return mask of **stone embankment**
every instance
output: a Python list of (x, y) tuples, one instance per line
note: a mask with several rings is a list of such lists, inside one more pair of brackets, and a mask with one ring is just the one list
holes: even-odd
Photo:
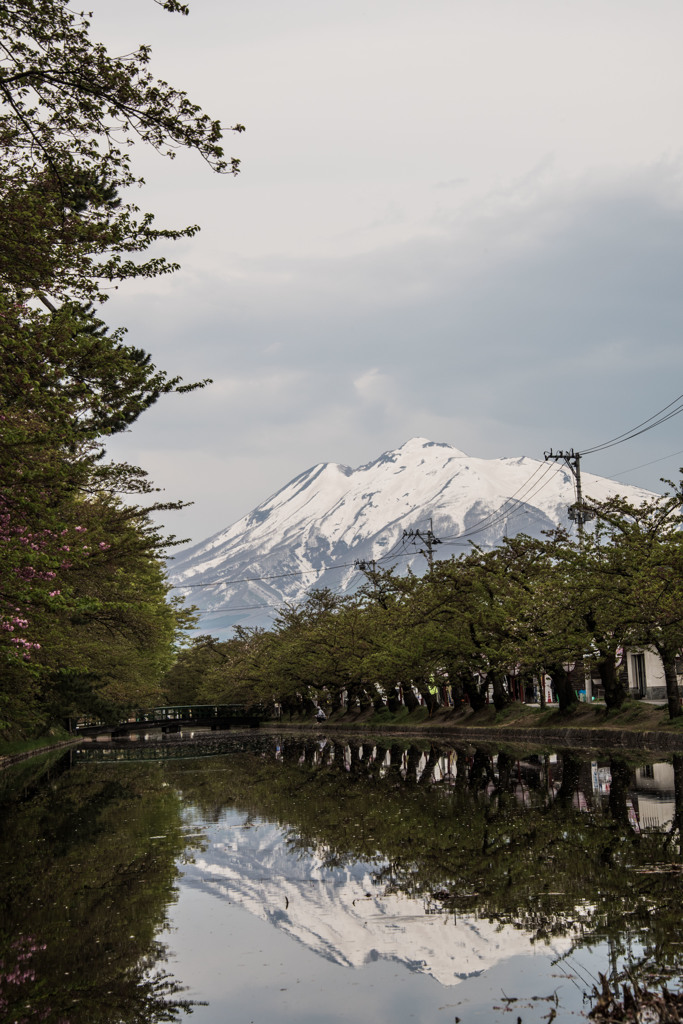
[(542, 709), (521, 705), (514, 706), (497, 715), (491, 705), (477, 713), (440, 709), (430, 718), (422, 709), (407, 715), (394, 717), (384, 714), (334, 714), (323, 723), (294, 718), (289, 722), (278, 722), (279, 727), (293, 730), (310, 729), (359, 735), (388, 737), (393, 735), (410, 736), (436, 740), (463, 742), (478, 745), (495, 743), (602, 750), (615, 749), (669, 752), (683, 752), (683, 718), (670, 722), (665, 708), (631, 703), (621, 710), (608, 712), (604, 707), (585, 706), (565, 715), (554, 709)]
[(623, 729), (591, 729), (573, 728), (561, 729), (488, 727), (452, 727), (442, 726), (434, 729), (405, 726), (384, 727), (372, 722), (366, 724), (358, 723), (306, 723), (293, 721), (278, 724), (268, 723), (269, 728), (282, 728), (294, 732), (311, 729), (322, 734), (326, 732), (341, 732), (345, 735), (383, 737), (397, 736), (466, 743), (479, 746), (495, 743), (549, 747), (576, 748), (600, 750), (617, 749), (643, 750), (661, 752), (683, 752), (683, 733), (671, 733), (655, 731), (639, 731)]
[[(573, 748), (600, 751), (616, 750), (670, 753), (683, 752), (683, 717), (670, 721), (664, 707), (630, 702), (620, 710), (608, 712), (604, 707), (584, 705), (565, 715), (554, 709), (540, 709), (524, 705), (512, 705), (498, 715), (491, 705), (474, 714), (471, 710), (439, 709), (430, 718), (425, 708), (397, 714), (367, 712), (353, 714), (337, 712), (321, 723), (308, 716), (294, 716), (290, 719), (261, 723), (261, 728), (268, 731), (315, 732), (321, 736), (334, 733), (357, 737), (388, 739), (393, 736), (482, 746), (496, 744), (546, 748)], [(0, 769), (32, 757), (85, 742), (85, 737), (73, 737), (16, 753), (0, 754)]]

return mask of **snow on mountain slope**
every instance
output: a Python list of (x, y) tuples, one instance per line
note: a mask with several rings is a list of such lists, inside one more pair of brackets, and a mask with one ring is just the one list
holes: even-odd
[[(574, 477), (566, 466), (525, 457), (493, 459), (474, 458), (448, 444), (416, 438), (354, 470), (342, 465), (321, 463), (300, 474), (242, 519), (202, 542), (177, 554), (168, 566), (172, 583), (191, 585), (179, 590), (202, 611), (201, 629), (223, 637), (235, 623), (268, 625), (284, 601), (298, 601), (312, 587), (327, 587), (340, 592), (351, 592), (363, 581), (354, 561), (377, 559), (381, 565), (421, 573), (426, 565), (419, 539), (403, 538), (406, 530), (428, 531), (431, 518), (433, 533), (442, 542), (433, 549), (435, 558), (447, 558), (467, 550), (471, 540), (486, 548), (496, 546), (504, 536), (522, 532), (535, 536), (559, 524), (569, 525), (567, 509), (575, 500)], [(582, 476), (584, 496), (598, 500), (619, 493), (639, 502), (648, 492), (584, 472)]]
[[(511, 926), (490, 922), (474, 914), (455, 917), (427, 914), (424, 901), (386, 892), (373, 883), (373, 872), (384, 865), (379, 860), (373, 864), (357, 862), (333, 869), (326, 867), (323, 856), (311, 851), (292, 850), (287, 841), (287, 831), (278, 825), (246, 816), (244, 812), (229, 809), (210, 830), (208, 848), (183, 868), (185, 885), (235, 903), (333, 963), (355, 969), (375, 960), (389, 960), (436, 979), (443, 986), (453, 986), (517, 954), (534, 955), (531, 934)], [(570, 937), (556, 938), (542, 953), (558, 956), (571, 945)], [(449, 924), (448, 941), (444, 943), (444, 923)]]

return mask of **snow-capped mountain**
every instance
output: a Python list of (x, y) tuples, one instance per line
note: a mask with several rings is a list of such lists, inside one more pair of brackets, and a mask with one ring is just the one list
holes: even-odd
[[(382, 866), (379, 860), (373, 865), (357, 862), (331, 870), (317, 853), (291, 849), (283, 827), (230, 809), (210, 828), (208, 848), (183, 867), (183, 885), (239, 905), (333, 963), (354, 969), (376, 960), (389, 960), (436, 979), (443, 986), (453, 986), (515, 955), (533, 955), (532, 935), (512, 926), (490, 922), (476, 914), (452, 916), (428, 914), (423, 900), (387, 893), (373, 883), (373, 870)], [(558, 956), (571, 945), (570, 937), (557, 938), (542, 952)], [(449, 923), (448, 942), (444, 942), (444, 923)]]
[[(475, 458), (448, 444), (415, 437), (397, 449), (383, 453), (376, 460), (355, 469), (332, 463), (321, 463), (300, 474), (238, 522), (175, 556), (168, 569), (172, 584), (189, 585), (179, 590), (202, 611), (201, 631), (224, 637), (236, 623), (268, 626), (282, 603), (300, 600), (309, 589), (327, 587), (341, 593), (353, 592), (364, 579), (354, 562), (376, 560), (380, 566), (424, 572), (426, 539), (429, 528), (440, 543), (433, 548), (434, 558), (449, 558), (467, 550), (471, 540), (488, 549), (498, 544), (504, 536), (522, 532), (535, 536), (559, 524), (569, 525), (568, 508), (576, 500), (573, 476), (567, 465), (525, 457), (490, 459)], [(583, 472), (583, 495), (600, 501), (618, 492), (637, 502), (649, 495), (646, 491)], [(405, 531), (420, 531), (421, 536), (404, 536)]]

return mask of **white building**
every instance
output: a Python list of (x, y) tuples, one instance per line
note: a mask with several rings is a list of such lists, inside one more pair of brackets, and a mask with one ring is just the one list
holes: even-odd
[[(666, 683), (663, 663), (658, 653), (652, 648), (645, 647), (640, 649), (630, 649), (625, 653), (629, 692), (632, 697), (646, 698), (650, 700), (667, 700)], [(681, 683), (681, 677), (677, 667), (679, 683)]]

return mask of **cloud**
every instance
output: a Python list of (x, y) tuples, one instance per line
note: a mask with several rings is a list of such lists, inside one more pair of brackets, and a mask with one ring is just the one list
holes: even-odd
[[(210, 374), (217, 383), (205, 392), (166, 401), (144, 416), (131, 437), (112, 444), (132, 459), (137, 449), (158, 478), (180, 480), (185, 497), (202, 496), (191, 530), (197, 538), (232, 521), (308, 465), (325, 460), (359, 464), (417, 434), (448, 441), (477, 455), (541, 454), (545, 447), (592, 444), (631, 426), (673, 398), (683, 377), (682, 331), (683, 203), (677, 165), (662, 164), (616, 177), (586, 176), (560, 188), (542, 181), (519, 182), (519, 188), (489, 195), (476, 209), (445, 218), (438, 233), (422, 231), (406, 241), (345, 257), (236, 259), (210, 273), (191, 270), (164, 287), (141, 292), (127, 301), (132, 341), (155, 337), (161, 364), (189, 379)], [(635, 446), (614, 462), (614, 454), (588, 467), (597, 472), (646, 461), (651, 450)], [(678, 448), (666, 431), (657, 438), (668, 452)]]
[(391, 386), (391, 379), (388, 374), (381, 373), (376, 367), (363, 373), (353, 381), (353, 387), (357, 395), (365, 402), (376, 404), (387, 404), (388, 392)]

